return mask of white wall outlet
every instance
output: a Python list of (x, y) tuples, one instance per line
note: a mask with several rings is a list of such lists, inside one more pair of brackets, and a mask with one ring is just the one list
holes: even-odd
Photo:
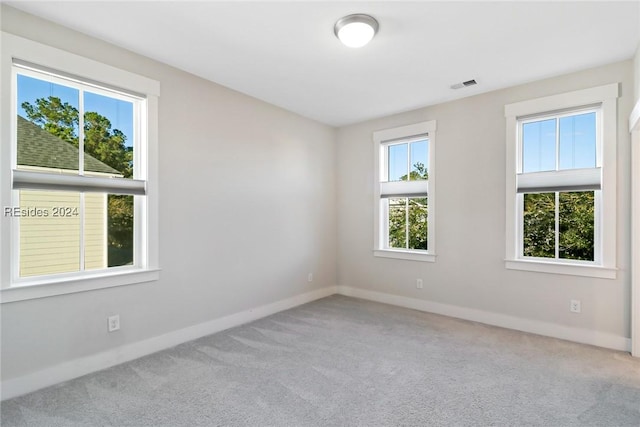
[(576, 313), (580, 313), (581, 311), (581, 301), (579, 300), (571, 300), (570, 305), (570, 311)]
[(116, 331), (120, 329), (120, 322), (119, 315), (116, 315), (108, 317), (108, 332), (112, 332)]
[(423, 280), (421, 279), (417, 279), (416, 282), (416, 288), (419, 289), (423, 289)]
[(313, 273), (308, 273), (308, 282), (312, 282), (313, 280)]

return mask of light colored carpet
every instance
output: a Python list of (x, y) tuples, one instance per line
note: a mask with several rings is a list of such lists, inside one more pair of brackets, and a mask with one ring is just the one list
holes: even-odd
[(640, 362), (627, 354), (341, 296), (332, 296), (238, 327), (3, 403), (1, 407), (2, 426), (423, 426), (579, 426), (640, 426)]

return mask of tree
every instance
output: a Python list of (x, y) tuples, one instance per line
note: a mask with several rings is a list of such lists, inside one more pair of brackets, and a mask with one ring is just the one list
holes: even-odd
[(132, 150), (125, 145), (126, 137), (123, 132), (117, 129), (112, 130), (109, 119), (95, 112), (85, 112), (84, 117), (84, 130), (85, 134), (84, 145), (85, 152), (122, 173), (125, 178), (131, 178), (133, 172), (132, 168), (133, 154)]
[[(132, 174), (132, 167), (133, 153), (130, 148), (126, 146), (126, 137), (119, 129), (113, 129), (110, 120), (96, 112), (84, 112), (84, 152), (117, 170), (126, 178), (130, 178)], [(79, 113), (77, 109), (68, 103), (62, 101), (57, 97), (38, 98), (34, 105), (28, 102), (23, 102), (22, 107), (25, 111), (29, 120), (56, 136), (72, 144), (78, 148), (79, 144), (78, 132), (79, 124)]]
[[(113, 129), (109, 119), (96, 112), (84, 112), (84, 152), (121, 173), (123, 177), (130, 178), (133, 174), (133, 153), (130, 147), (126, 147), (126, 136), (119, 129)], [(79, 144), (79, 112), (75, 107), (55, 96), (37, 99), (34, 104), (23, 102), (22, 107), (25, 111), (28, 119), (52, 134), (78, 148)], [(133, 261), (133, 197), (126, 195), (108, 195), (108, 266), (114, 266), (128, 264)]]
[[(389, 222), (388, 226), (389, 234), (389, 246), (395, 248), (402, 248), (427, 250), (428, 244), (427, 238), (428, 226), (427, 218), (428, 212), (428, 202), (426, 197), (421, 197), (417, 198), (390, 198), (388, 202), (389, 204)], [(428, 179), (428, 173), (424, 164), (419, 162), (414, 165), (412, 172), (399, 178), (402, 181), (413, 180), (423, 180)]]
[[(594, 191), (583, 191), (581, 192), (560, 192), (558, 198), (558, 254), (561, 259), (594, 260)], [(556, 227), (556, 193), (532, 193), (524, 195), (523, 226), (524, 256), (555, 258)]]
[(595, 204), (593, 191), (584, 191), (582, 192), (572, 192), (560, 193), (559, 198), (559, 254), (561, 258), (581, 260), (594, 260), (594, 218)]
[(524, 195), (523, 226), (524, 255), (534, 257), (555, 257), (555, 193), (533, 193)]
[(74, 144), (77, 148), (78, 144), (77, 130), (78, 126), (78, 110), (74, 107), (56, 97), (50, 96), (49, 98), (36, 100), (36, 105), (33, 105), (28, 102), (23, 102), (22, 107), (25, 111), (29, 120), (61, 139)]

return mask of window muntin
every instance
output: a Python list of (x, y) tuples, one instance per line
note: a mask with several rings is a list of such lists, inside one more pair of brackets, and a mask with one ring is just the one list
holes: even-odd
[[(381, 144), (380, 148), (382, 161), (385, 166), (381, 175), (380, 209), (383, 213), (382, 218), (382, 248), (421, 251), (428, 252), (428, 208), (427, 199), (428, 189), (429, 137), (421, 136)], [(385, 183), (394, 183), (386, 186)]]
[[(620, 82), (521, 101), (505, 105), (506, 130), (505, 147), (506, 158), (505, 173), (506, 190), (505, 207), (505, 265), (507, 269), (610, 279), (615, 279), (617, 274), (616, 261), (617, 235), (617, 132), (618, 126), (617, 99), (620, 95)], [(593, 191), (594, 205), (594, 261), (555, 259), (548, 257), (523, 257), (523, 223), (524, 193), (583, 192)], [(595, 167), (580, 167), (585, 165), (577, 162), (566, 169), (564, 162), (557, 168), (537, 166), (535, 170), (550, 169), (545, 171), (523, 170), (522, 124), (528, 121), (537, 121), (592, 112), (596, 112), (596, 134)]]
[(590, 191), (573, 192), (525, 193), (523, 197), (524, 206), (523, 211), (523, 243), (522, 251), (524, 257), (566, 260), (595, 261), (595, 191)]
[(566, 113), (552, 117), (537, 118), (520, 121), (521, 147), (522, 156), (520, 172), (525, 173), (575, 169), (593, 168), (598, 166), (596, 157), (599, 149), (597, 145), (599, 130), (597, 124), (599, 117), (598, 110), (590, 110)]
[(141, 240), (147, 228), (140, 211), (144, 211), (146, 179), (143, 173), (144, 146), (141, 142), (141, 130), (147, 125), (142, 122), (145, 99), (140, 97), (53, 74), (50, 70), (45, 71), (13, 65), (15, 83), (15, 151), (13, 181), (13, 205), (36, 216), (22, 215), (13, 219), (14, 239), (13, 281), (17, 284), (35, 278), (80, 276), (90, 273), (143, 267), (145, 261), (141, 254)]
[[(0, 146), (0, 198), (4, 213), (0, 228), (0, 304), (126, 285), (156, 281), (160, 278), (158, 239), (158, 110), (161, 85), (158, 81), (31, 40), (2, 32), (1, 67), (0, 77), (6, 96), (0, 97), (2, 124), (0, 131), (3, 142)], [(134, 177), (130, 179), (118, 179), (74, 174), (48, 173), (16, 168), (16, 139), (16, 67), (46, 74), (52, 80), (59, 77), (67, 81), (82, 83), (92, 88), (98, 88), (144, 100), (136, 111), (141, 114), (137, 124), (139, 148), (134, 156)], [(131, 194), (145, 197), (134, 197), (134, 213), (137, 225), (134, 229), (136, 247), (134, 265), (87, 271), (80, 273), (65, 273), (16, 279), (18, 273), (19, 245), (14, 242), (19, 239), (18, 226), (19, 219), (6, 214), (6, 208), (12, 209), (19, 203), (15, 190), (35, 190), (36, 188), (49, 191), (108, 192), (112, 194)], [(144, 222), (137, 221), (139, 215)]]
[(520, 225), (519, 254), (520, 258), (575, 263), (585, 262), (597, 264), (601, 263), (600, 249), (598, 244), (600, 231), (599, 216), (601, 193), (600, 149), (601, 145), (601, 112), (599, 108), (569, 110), (561, 114), (539, 116), (518, 121), (520, 155), (518, 164), (517, 199), (519, 210), (518, 220)]
[(388, 222), (388, 247), (395, 249), (422, 250), (428, 251), (428, 210), (426, 197), (412, 197), (410, 198), (389, 198), (387, 202)]

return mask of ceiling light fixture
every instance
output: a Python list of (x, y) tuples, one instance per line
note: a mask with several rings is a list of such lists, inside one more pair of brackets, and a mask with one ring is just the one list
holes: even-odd
[(379, 26), (378, 22), (371, 16), (364, 14), (352, 14), (339, 19), (334, 26), (334, 33), (342, 43), (349, 47), (358, 48), (367, 44), (374, 36), (377, 33)]

